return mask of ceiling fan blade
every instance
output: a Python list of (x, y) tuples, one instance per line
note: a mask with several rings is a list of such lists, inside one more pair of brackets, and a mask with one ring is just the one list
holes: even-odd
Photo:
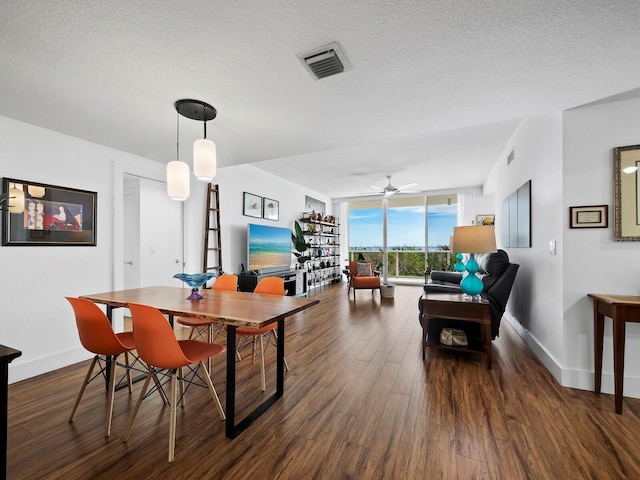
[(417, 183), (413, 182), (398, 187), (398, 190), (403, 190), (408, 188), (412, 188), (417, 186)]
[(383, 188), (376, 186), (370, 185), (370, 188), (380, 191), (384, 190), (383, 189)]

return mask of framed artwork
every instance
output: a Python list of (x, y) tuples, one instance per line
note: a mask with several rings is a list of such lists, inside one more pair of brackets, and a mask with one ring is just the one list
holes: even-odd
[(262, 218), (262, 197), (247, 192), (243, 192), (243, 215), (258, 218)]
[(279, 202), (275, 200), (264, 197), (263, 200), (263, 218), (266, 219), (275, 221), (279, 220)]
[(318, 200), (314, 198), (309, 196), (305, 196), (305, 206), (304, 211), (309, 212), (315, 211), (317, 213), (326, 213), (326, 207), (325, 203)]
[(608, 228), (608, 205), (599, 205), (597, 206), (583, 206), (571, 207), (569, 208), (570, 216), (570, 228)]
[(486, 214), (482, 215), (477, 215), (476, 218), (476, 225), (485, 225), (483, 226), (490, 225), (495, 225), (495, 215), (493, 214)]
[(614, 240), (619, 241), (640, 241), (640, 198), (638, 194), (640, 186), (640, 176), (638, 172), (640, 165), (640, 145), (630, 145), (632, 146), (617, 147), (613, 149), (613, 156), (614, 166), (613, 170), (614, 192), (613, 206), (614, 212)]
[(7, 246), (96, 246), (97, 193), (88, 191), (15, 179), (3, 178), (3, 194), (9, 197), (7, 208), (2, 209), (2, 245)]

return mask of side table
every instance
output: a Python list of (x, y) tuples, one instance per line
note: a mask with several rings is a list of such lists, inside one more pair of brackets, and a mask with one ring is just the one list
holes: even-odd
[(0, 344), (0, 434), (0, 465), (2, 465), (0, 472), (0, 479), (6, 479), (7, 451), (8, 408), (8, 364), (16, 358), (21, 356), (22, 352)]
[(615, 411), (618, 415), (622, 413), (625, 339), (626, 322), (640, 323), (640, 296), (597, 294), (591, 293), (587, 296), (593, 299), (594, 317), (594, 340), (595, 382), (594, 389), (596, 393), (600, 393), (601, 388), (604, 324), (604, 316), (612, 318), (613, 348), (613, 355)]
[[(462, 351), (468, 351), (485, 353), (487, 357), (487, 368), (492, 369), (491, 330), (491, 324), (489, 306), (489, 301), (483, 298), (479, 300), (472, 300), (460, 293), (449, 294), (445, 293), (425, 293), (422, 298), (424, 315), (422, 325), (422, 352), (423, 360), (426, 356), (426, 347)], [(438, 338), (428, 338), (428, 327), (429, 321), (434, 318), (438, 318), (454, 320), (458, 320), (480, 324), (483, 338), (483, 344), (475, 345), (470, 341), (467, 347), (441, 345)]]

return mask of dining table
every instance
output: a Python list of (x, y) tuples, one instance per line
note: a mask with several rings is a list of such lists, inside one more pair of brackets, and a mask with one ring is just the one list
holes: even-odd
[[(191, 292), (190, 288), (163, 286), (147, 287), (83, 295), (79, 296), (95, 303), (105, 305), (107, 317), (112, 321), (114, 308), (126, 308), (129, 302), (153, 306), (167, 316), (172, 326), (175, 316), (213, 320), (223, 323), (227, 326), (226, 347), (226, 416), (225, 433), (228, 438), (234, 438), (258, 418), (284, 394), (285, 322), (286, 318), (319, 304), (319, 300), (305, 297), (270, 295), (247, 292), (221, 291), (201, 289), (202, 299), (191, 300), (187, 298)], [(236, 423), (235, 415), (236, 397), (236, 328), (242, 326), (260, 328), (277, 322), (276, 390), (243, 419)]]

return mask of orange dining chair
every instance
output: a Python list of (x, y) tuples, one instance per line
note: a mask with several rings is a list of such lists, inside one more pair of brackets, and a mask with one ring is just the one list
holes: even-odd
[[(205, 319), (191, 318), (179, 318), (175, 321), (181, 325), (192, 328), (188, 339), (200, 338), (204, 339), (206, 333), (206, 338), (209, 343), (214, 342), (222, 328), (222, 323)], [(238, 279), (237, 275), (231, 274), (223, 274), (217, 278), (211, 289), (221, 291), (237, 291)], [(214, 332), (216, 326), (219, 328)]]
[[(69, 297), (65, 297), (70, 303), (75, 313), (76, 323), (81, 343), (85, 349), (95, 354), (86, 375), (68, 421), (72, 422), (86, 387), (93, 380), (102, 376), (109, 377), (106, 420), (106, 436), (110, 436), (116, 380), (115, 378), (117, 357), (124, 352), (125, 358), (125, 365), (117, 364), (125, 367), (129, 391), (132, 392), (132, 385), (128, 353), (135, 348), (134, 338), (132, 332), (115, 333), (105, 313), (94, 303), (86, 299)], [(96, 362), (100, 367), (100, 372), (92, 377)], [(107, 372), (107, 357), (112, 357), (110, 368)]]
[[(252, 362), (258, 353), (256, 346), (256, 341), (259, 337), (260, 343), (260, 351), (262, 383), (262, 391), (266, 391), (266, 381), (264, 355), (265, 349), (264, 342), (276, 346), (277, 335), (276, 331), (277, 327), (277, 323), (273, 323), (261, 328), (239, 326), (236, 330), (236, 336), (244, 340), (244, 346), (250, 346), (253, 351)], [(265, 277), (258, 282), (253, 293), (260, 294), (278, 295), (285, 296), (284, 280), (279, 277)], [(237, 347), (236, 352), (240, 359), (240, 346)], [(285, 357), (284, 362), (287, 372), (289, 368)]]
[[(174, 460), (176, 428), (176, 410), (177, 404), (184, 394), (183, 383), (196, 384), (193, 380), (197, 377), (204, 380), (222, 419), (225, 420), (225, 414), (204, 361), (210, 358), (224, 353), (227, 349), (222, 345), (193, 340), (177, 340), (170, 324), (161, 312), (153, 306), (130, 303), (128, 305), (132, 315), (133, 334), (139, 356), (148, 366), (148, 373), (130, 421), (126, 441), (129, 439), (136, 417), (146, 393), (150, 381), (153, 377), (155, 369), (164, 369), (170, 371), (171, 378), (170, 397), (169, 401), (170, 405), (169, 446), (168, 459), (170, 463)], [(183, 376), (183, 367), (188, 367), (193, 375), (188, 379)], [(200, 365), (201, 376), (196, 375), (198, 370), (189, 366), (196, 363)], [(178, 380), (180, 380), (181, 398), (177, 396)]]

